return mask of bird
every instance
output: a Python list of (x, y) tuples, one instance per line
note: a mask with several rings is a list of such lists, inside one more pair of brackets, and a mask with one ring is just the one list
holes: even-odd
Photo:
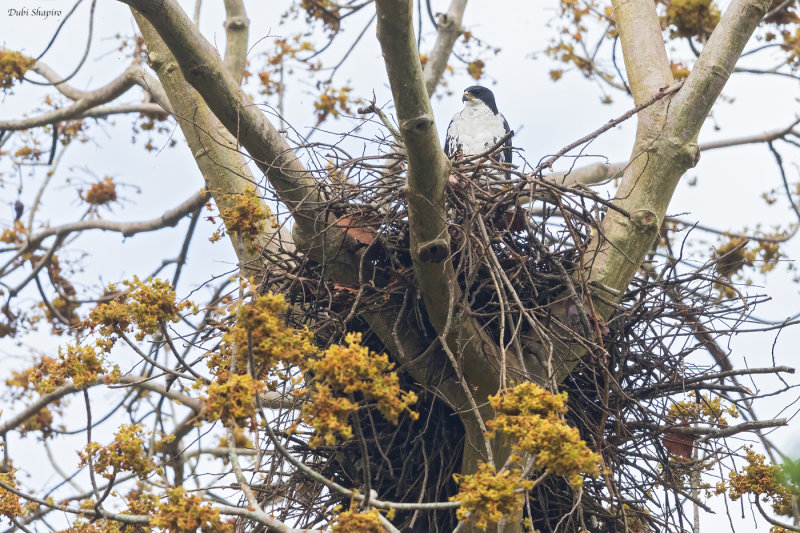
[(24, 210), (24, 205), (21, 201), (20, 199), (17, 199), (14, 204), (14, 208), (15, 214), (14, 222), (18, 222), (22, 217)]
[[(465, 104), (463, 109), (454, 115), (447, 129), (444, 150), (446, 155), (451, 158), (460, 152), (464, 156), (476, 155), (487, 151), (494, 147), (510, 130), (507, 120), (498, 110), (493, 92), (485, 87), (476, 85), (465, 88), (461, 101)], [(512, 146), (510, 136), (504, 143), (505, 148), (500, 151), (494, 156), (494, 160), (500, 163), (512, 163)]]

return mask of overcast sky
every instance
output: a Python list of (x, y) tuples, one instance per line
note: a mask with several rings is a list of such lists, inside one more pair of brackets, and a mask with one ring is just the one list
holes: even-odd
[[(477, 37), (502, 50), (487, 66), (488, 79), (481, 81), (494, 90), (499, 107), (516, 133), (513, 141), (533, 163), (625, 112), (633, 103), (623, 94), (607, 89), (615, 102), (608, 106), (600, 103), (604, 93), (600, 85), (571, 70), (556, 84), (549, 79), (548, 70), (560, 67), (542, 54), (554, 32), (548, 25), (556, 14), (554, 0), (533, 3), (528, 0), (497, 2), (473, 0), (466, 9), (465, 26)], [(203, 184), (183, 140), (175, 147), (148, 153), (142, 149), (146, 134), (131, 145), (130, 118), (120, 118), (92, 127), (92, 143), (70, 147), (43, 206), (53, 223), (74, 220), (82, 210), (72, 183), (90, 183), (107, 175), (130, 186), (121, 190), (126, 200), (107, 216), (127, 220), (147, 219), (180, 202)], [(781, 185), (779, 173), (765, 145), (707, 152), (686, 178), (697, 178), (697, 186), (689, 187), (685, 178), (675, 195), (668, 213), (723, 229), (738, 230), (793, 222), (786, 198), (779, 193), (777, 204), (769, 209), (759, 195)], [(744, 74), (735, 76), (723, 92), (729, 101), (718, 104), (700, 137), (701, 142), (756, 133), (788, 125), (799, 112), (797, 81), (787, 78)], [(184, 227), (125, 240), (117, 235), (93, 234), (82, 239), (80, 248), (92, 254), (81, 277), (87, 285), (105, 283), (152, 271), (164, 257), (173, 257)], [(129, 37), (136, 32), (127, 7), (115, 1), (99, 1), (88, 62), (71, 83), (82, 90), (98, 87), (118, 75), (129, 62), (118, 50), (117, 34)], [(1, 0), (0, 45), (38, 57), (72, 3), (65, 0)], [(379, 104), (391, 100), (372, 25), (355, 51), (338, 72), (334, 83), (353, 85), (355, 95), (370, 99), (374, 91)], [(797, 366), (800, 337), (796, 326), (779, 334), (731, 336), (734, 366), (768, 366), (774, 349), (775, 363)], [(190, 253), (188, 269), (178, 292), (186, 293), (207, 278), (230, 270), (235, 262), (228, 243), (209, 244), (207, 237), (217, 226), (203, 221)], [(251, 69), (257, 69), (261, 53), (270, 49), (276, 37), (291, 34), (296, 27), (279, 26), (277, 15), (286, 7), (286, 1), (246, 1), (250, 19)], [(774, 300), (758, 307), (755, 315), (775, 321), (800, 312), (798, 289), (784, 267), (764, 278), (756, 276), (753, 291), (769, 294)], [(79, 63), (87, 36), (89, 0), (85, 0), (43, 60), (63, 75)], [(299, 130), (312, 125), (314, 86), (302, 78), (290, 82), (286, 118)], [(587, 152), (618, 161), (628, 159), (635, 123), (631, 120), (594, 141)], [(463, 65), (454, 60), (456, 74), (447, 80), (455, 94), (433, 99), (440, 139), (452, 115), (461, 108), (460, 91), (475, 82), (465, 74)], [(46, 90), (26, 86), (0, 100), (0, 119), (14, 118), (42, 103)], [(17, 195), (17, 175), (6, 159), (0, 161), (0, 221), (7, 224)], [(206, 36), (221, 49), (224, 45), (221, 2), (205, 2), (200, 24)], [(336, 63), (372, 15), (366, 11), (352, 19), (324, 60)], [(773, 438), (789, 452), (800, 453), (797, 420), (790, 427), (776, 431)], [(28, 205), (44, 175), (41, 170), (24, 169), (22, 200)], [(762, 402), (758, 412), (768, 418), (797, 398), (797, 393)], [(0, 356), (20, 363), (29, 349), (0, 338)], [(800, 150), (782, 145), (790, 182), (797, 183)], [(61, 10), (63, 16), (12, 15), (11, 9)], [(755, 531), (753, 518), (747, 510), (743, 520), (734, 517), (739, 532)], [(722, 531), (718, 516), (704, 518), (705, 531)], [(350, 123), (334, 120), (324, 126), (331, 131), (348, 131)], [(36, 350), (51, 349), (59, 340), (37, 338)], [(795, 240), (784, 249), (791, 261), (799, 256), (800, 248)], [(430, 26), (423, 36), (423, 53), (432, 46), (433, 36)], [(433, 0), (434, 10), (445, 11), (448, 0)], [(768, 390), (779, 385), (765, 378), (757, 385)], [(122, 99), (135, 102), (142, 96), (134, 90)], [(716, 237), (695, 232), (698, 237), (714, 244)], [(195, 2), (181, 2), (190, 13)], [(794, 415), (795, 405), (780, 416)], [(774, 59), (761, 62), (772, 67)]]

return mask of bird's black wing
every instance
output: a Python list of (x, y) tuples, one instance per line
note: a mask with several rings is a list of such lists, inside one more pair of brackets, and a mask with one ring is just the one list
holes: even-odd
[(448, 158), (452, 157), (458, 150), (458, 139), (453, 127), (453, 120), (451, 119), (447, 129), (445, 141), (444, 146), (444, 151)]
[[(502, 151), (503, 157), (505, 163), (511, 163), (513, 154), (512, 149), (512, 141), (510, 136), (505, 143), (506, 148)], [(503, 115), (503, 123), (504, 129), (506, 134), (511, 131), (508, 122)]]

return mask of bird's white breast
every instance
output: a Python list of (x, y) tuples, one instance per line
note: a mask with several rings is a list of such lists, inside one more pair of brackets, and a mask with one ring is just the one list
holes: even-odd
[(475, 155), (486, 151), (496, 145), (506, 132), (502, 115), (498, 113), (494, 114), (489, 107), (481, 102), (468, 103), (463, 110), (455, 115), (448, 129), (447, 134), (451, 140), (457, 139), (458, 145), (450, 153), (454, 153), (460, 147), (464, 155)]

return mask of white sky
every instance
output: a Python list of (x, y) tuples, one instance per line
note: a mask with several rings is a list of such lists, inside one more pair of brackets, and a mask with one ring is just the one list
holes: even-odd
[[(482, 81), (494, 90), (500, 110), (517, 133), (513, 141), (533, 163), (625, 112), (633, 104), (621, 93), (610, 92), (615, 103), (602, 106), (599, 85), (572, 71), (556, 84), (550, 81), (547, 71), (558, 67), (541, 53), (554, 30), (546, 25), (555, 17), (554, 0), (538, 2), (511, 0), (502, 3), (472, 0), (467, 9), (464, 25), (478, 37), (503, 50), (489, 65), (486, 73), (498, 84)], [(108, 216), (122, 220), (139, 220), (156, 216), (202, 187), (202, 180), (182, 140), (176, 148), (147, 153), (140, 147), (148, 135), (140, 135), (137, 146), (130, 145), (130, 120), (118, 117), (113, 125), (93, 126), (93, 142), (69, 148), (51, 191), (44, 199), (44, 208), (53, 223), (74, 220), (81, 210), (76, 193), (66, 182), (90, 183), (106, 174), (142, 190), (124, 189), (127, 201)], [(782, 184), (776, 166), (765, 145), (707, 152), (687, 177), (698, 177), (698, 186), (679, 185), (668, 213), (723, 229), (740, 230), (758, 225), (787, 224), (794, 220), (785, 197), (779, 192), (777, 205), (767, 209), (759, 195)], [(718, 104), (700, 137), (700, 142), (756, 133), (788, 125), (798, 113), (797, 82), (786, 77), (735, 75), (723, 93), (734, 102)], [(92, 254), (81, 277), (88, 284), (121, 280), (134, 274), (147, 275), (166, 257), (176, 256), (186, 223), (177, 228), (124, 240), (119, 235), (95, 233), (82, 239), (80, 248)], [(103, 85), (124, 69), (128, 61), (117, 52), (116, 33), (132, 36), (135, 30), (126, 6), (110, 0), (98, 2), (91, 55), (81, 73), (69, 83), (86, 90)], [(3, 0), (0, 12), (0, 45), (37, 56), (51, 36), (60, 18), (10, 17), (7, 9), (20, 7), (68, 10), (72, 4), (66, 0)], [(740, 335), (730, 338), (734, 366), (768, 366), (774, 345), (775, 363), (798, 367), (800, 338), (796, 326), (779, 334)], [(369, 100), (374, 90), (380, 104), (391, 99), (372, 26), (336, 77), (336, 83), (351, 83), (355, 94)], [(209, 277), (228, 271), (235, 260), (226, 242), (211, 245), (205, 237), (216, 228), (203, 220), (190, 252), (189, 263), (178, 292), (184, 294)], [(270, 49), (274, 37), (291, 33), (277, 21), (287, 2), (245, 1), (250, 15), (253, 70), (258, 66), (257, 54)], [(85, 40), (89, 4), (86, 0), (66, 26), (62, 35), (43, 60), (63, 74), (72, 70), (81, 57)], [(800, 311), (798, 289), (783, 268), (766, 277), (753, 279), (773, 300), (758, 307), (757, 316), (778, 321)], [(628, 157), (635, 125), (631, 120), (596, 140), (588, 151), (618, 162)], [(297, 127), (310, 124), (314, 87), (301, 79), (288, 87), (292, 95), (287, 104), (287, 119)], [(461, 107), (460, 89), (474, 83), (456, 62), (457, 73), (449, 82), (456, 95), (433, 99), (441, 139), (450, 117)], [(18, 88), (0, 101), (0, 119), (16, 118), (42, 101), (44, 91)], [(205, 2), (201, 23), (204, 34), (221, 49), (224, 45), (221, 2)], [(0, 159), (0, 221), (7, 223), (16, 194), (17, 178), (9, 179), (9, 163)], [(357, 15), (325, 58), (336, 62), (370, 17), (366, 13)], [(797, 420), (774, 433), (774, 441), (796, 457), (800, 452)], [(16, 367), (31, 349), (0, 338), (0, 358)], [(757, 411), (768, 418), (798, 397), (794, 393), (763, 402)], [(790, 183), (797, 182), (800, 151), (782, 144)], [(28, 206), (44, 173), (24, 171), (23, 201)], [(720, 525), (721, 514), (704, 517), (704, 531), (726, 531), (730, 527)], [(735, 517), (736, 532), (756, 531), (749, 510), (744, 520)], [(34, 350), (52, 350), (59, 340), (37, 337)], [(800, 250), (796, 241), (784, 248), (791, 261), (799, 256)], [(428, 30), (423, 37), (422, 52), (430, 48), (434, 35)], [(328, 130), (349, 129), (345, 123), (336, 120), (325, 125)], [(448, 0), (433, 0), (434, 10), (445, 11)], [(758, 383), (766, 391), (779, 385), (766, 378)], [(137, 101), (140, 93), (130, 92), (123, 101)], [(191, 13), (194, 1), (181, 2)], [(716, 238), (696, 233), (711, 244)], [(779, 416), (793, 416), (795, 406)], [(769, 529), (762, 521), (758, 530)]]

